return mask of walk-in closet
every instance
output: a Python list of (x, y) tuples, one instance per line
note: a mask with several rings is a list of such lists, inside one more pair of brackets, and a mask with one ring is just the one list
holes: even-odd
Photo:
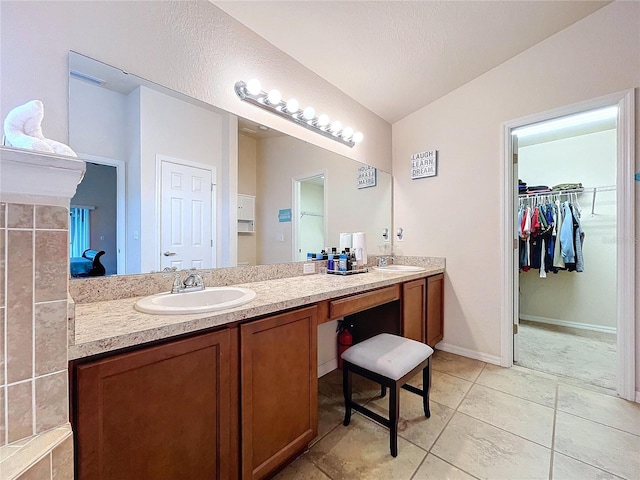
[(535, 125), (533, 130), (521, 129), (517, 136), (517, 169), (519, 181), (519, 193), (517, 202), (519, 249), (519, 321), (514, 360), (517, 365), (565, 377), (610, 390), (616, 389), (616, 151), (616, 107), (579, 114)]

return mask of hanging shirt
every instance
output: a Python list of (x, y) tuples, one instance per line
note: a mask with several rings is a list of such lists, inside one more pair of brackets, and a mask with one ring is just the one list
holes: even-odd
[(568, 201), (565, 201), (562, 206), (563, 210), (563, 221), (560, 233), (560, 241), (562, 256), (565, 265), (568, 263), (575, 263), (574, 233), (573, 222), (573, 216)]
[(584, 270), (583, 246), (585, 234), (581, 226), (580, 215), (578, 208), (574, 205), (572, 205), (572, 211), (574, 222), (576, 226), (574, 233), (574, 241), (576, 257), (576, 272), (583, 272)]
[(553, 262), (553, 266), (557, 268), (565, 268), (565, 263), (562, 256), (560, 236), (561, 231), (563, 223), (563, 210), (559, 200), (555, 200), (555, 208), (557, 218), (556, 221), (556, 237), (554, 247)]

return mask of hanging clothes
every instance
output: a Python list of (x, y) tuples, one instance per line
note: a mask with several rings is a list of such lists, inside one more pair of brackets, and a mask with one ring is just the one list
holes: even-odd
[(520, 198), (520, 205), (518, 211), (519, 259), (520, 272), (526, 272), (532, 269), (538, 269), (540, 278), (546, 278), (548, 273), (556, 274), (561, 270), (580, 272), (584, 272), (584, 260), (583, 247), (585, 234), (580, 221), (580, 208), (568, 199), (561, 202), (558, 193), (532, 198)]

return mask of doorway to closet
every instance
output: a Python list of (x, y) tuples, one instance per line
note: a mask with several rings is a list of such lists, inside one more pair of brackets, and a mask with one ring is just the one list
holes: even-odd
[[(634, 171), (635, 166), (634, 91), (628, 90), (504, 123), (504, 168), (503, 245), (507, 253), (503, 266), (503, 303), (501, 365), (507, 367), (528, 361), (521, 357), (520, 336), (530, 326), (548, 337), (532, 340), (531, 350), (546, 361), (552, 360), (557, 368), (566, 366), (566, 372), (552, 372), (595, 384), (605, 382), (605, 388), (612, 389), (623, 398), (636, 401), (635, 241)], [(533, 187), (553, 187), (566, 182), (565, 188), (576, 187), (555, 196), (556, 192), (529, 192), (538, 194), (524, 197), (524, 203), (533, 206), (539, 197), (542, 204), (560, 205), (573, 226), (574, 220), (572, 206), (580, 212), (579, 219), (584, 236), (582, 259), (581, 273), (571, 259), (569, 268), (554, 273), (554, 263), (546, 265), (542, 272), (536, 264), (521, 274), (521, 253), (519, 233), (519, 178)], [(604, 109), (615, 106), (615, 128), (601, 127), (535, 142), (511, 134), (519, 128), (541, 125), (555, 119), (567, 120), (570, 116)], [(604, 379), (579, 377), (593, 371), (584, 359), (577, 359), (572, 366), (552, 349), (552, 342), (560, 339), (562, 333), (573, 339), (574, 349), (589, 354), (597, 352), (591, 340), (604, 341), (605, 355), (614, 353), (615, 363), (605, 367)], [(571, 164), (567, 159), (569, 144), (583, 144), (577, 147), (577, 163)], [(567, 355), (572, 348), (560, 346), (557, 351)], [(588, 278), (599, 272), (598, 278), (590, 286)], [(557, 153), (551, 148), (559, 145), (565, 148)], [(607, 152), (613, 143), (615, 151), (612, 156)], [(615, 331), (615, 345), (611, 345), (611, 336)], [(534, 368), (543, 369), (539, 362)]]
[(522, 367), (573, 379), (610, 390), (616, 389), (616, 154), (617, 107), (613, 106), (579, 113), (513, 130), (519, 191), (517, 208), (518, 216), (519, 260), (518, 264), (519, 302), (517, 345), (513, 362)]

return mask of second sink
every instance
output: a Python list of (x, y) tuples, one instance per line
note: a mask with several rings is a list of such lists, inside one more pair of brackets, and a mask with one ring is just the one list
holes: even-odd
[(203, 313), (222, 310), (239, 306), (250, 302), (257, 296), (253, 290), (238, 287), (227, 286), (223, 287), (208, 287), (203, 290), (173, 294), (168, 292), (148, 296), (136, 301), (135, 309), (144, 313), (159, 314), (182, 314)]
[(406, 265), (393, 264), (385, 266), (377, 267), (372, 267), (376, 270), (387, 272), (403, 273), (416, 272), (421, 272), (425, 270), (425, 268), (416, 266)]

